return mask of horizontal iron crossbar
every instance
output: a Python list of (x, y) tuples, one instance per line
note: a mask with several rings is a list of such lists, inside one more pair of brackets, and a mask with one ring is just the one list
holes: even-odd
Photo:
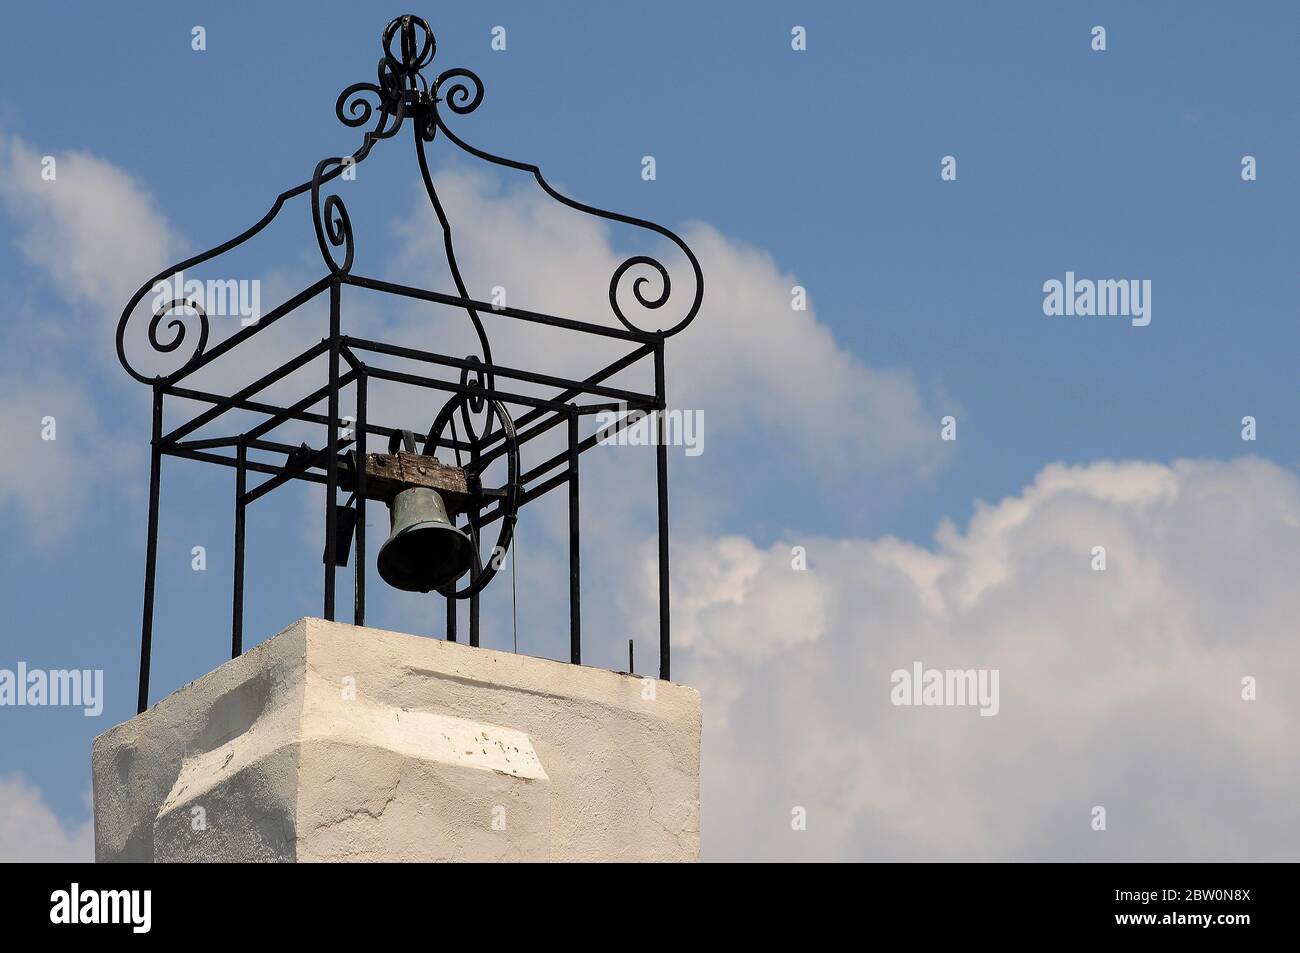
[(634, 331), (510, 307), (500, 306), (462, 296), (458, 296), (361, 276), (348, 273), (339, 276), (343, 283), (358, 287), (442, 304), (464, 309), (471, 309), (480, 314), (489, 314), (616, 339), (641, 343), (653, 344), (659, 339), (658, 335), (647, 332)]

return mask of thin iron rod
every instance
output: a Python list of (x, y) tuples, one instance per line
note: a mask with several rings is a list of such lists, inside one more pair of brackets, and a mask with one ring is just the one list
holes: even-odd
[(519, 535), (517, 525), (512, 536), (510, 552), (511, 564), (511, 610), (512, 632), (512, 650), (516, 653), (518, 652), (517, 631), (517, 558), (519, 546)]
[[(178, 450), (163, 450), (163, 455), (217, 464), (231, 468), (237, 467), (237, 462), (235, 458), (198, 451)], [(245, 463), (247, 471), (278, 475), (283, 475), (283, 467), (249, 460)], [(302, 472), (294, 475), (293, 479), (301, 479), (311, 482), (324, 483), (325, 475)], [(254, 499), (259, 495), (255, 489), (248, 495)], [(252, 502), (252, 498), (245, 501)]]
[(300, 368), (327, 350), (330, 342), (324, 340), (309, 348), (298, 356), (222, 401), (189, 422), (174, 430), (163, 438), (164, 443), (174, 443), (220, 416), (233, 407), (236, 402), (241, 401)]
[(178, 441), (174, 446), (184, 449), (202, 450), (211, 449), (219, 449), (227, 447), (237, 447), (241, 441), (241, 435), (235, 435), (202, 439)]
[(235, 505), (233, 593), (231, 658), (235, 658), (242, 654), (245, 542), (247, 447), (242, 441), (238, 444), (237, 455)]
[(284, 467), (269, 468), (275, 475), (263, 482), (246, 494), (246, 502), (252, 503), (278, 488), (296, 479), (301, 479), (320, 484), (328, 484), (328, 473), (311, 473), (310, 468), (319, 467), (323, 470), (328, 470), (328, 465), (323, 456), (323, 451), (319, 451), (307, 465), (307, 469), (290, 473), (285, 471)]
[(570, 613), (570, 661), (574, 664), (581, 664), (580, 575), (579, 504), (579, 417), (576, 412), (569, 416), (568, 431), (569, 453), (568, 482), (569, 486), (569, 545), (570, 567), (569, 591)]
[(340, 353), (344, 360), (348, 363), (352, 370), (360, 374), (365, 372), (366, 365), (358, 359), (347, 345), (347, 339), (345, 336), (340, 348)]
[[(168, 387), (164, 389), (166, 395), (214, 404), (224, 402), (227, 398), (218, 395), (189, 389)], [(286, 408), (259, 402), (242, 400), (234, 403), (231, 408), (266, 414), (280, 414), (285, 412)], [(288, 419), (324, 425), (329, 421), (324, 415), (307, 412), (299, 412), (290, 415)], [(368, 433), (383, 437), (388, 437), (398, 432), (400, 428), (389, 428), (370, 423), (367, 427)], [(202, 441), (178, 441), (177, 446), (194, 446)], [(469, 450), (469, 443), (463, 443), (460, 448), (464, 450)], [(256, 441), (249, 441), (250, 448), (257, 448)], [(237, 438), (216, 438), (219, 440), (232, 441)]]
[[(302, 398), (289, 407), (246, 432), (245, 439), (257, 439), (291, 419), (293, 414), (305, 409), (334, 394), (332, 404), (337, 411), (337, 393), (339, 388), (351, 384), (355, 377), (355, 373), (350, 371), (340, 379), (337, 373), (337, 361), (336, 356), (332, 360), (332, 368), (330, 382)], [(325, 426), (336, 431), (340, 422), (336, 417), (331, 418), (327, 413)]]
[(144, 712), (148, 706), (149, 683), (155, 592), (161, 463), (162, 451), (163, 395), (159, 383), (154, 383), (153, 394), (150, 485), (143, 613), (137, 713)]
[[(657, 479), (659, 604), (660, 652), (660, 679), (666, 681), (670, 680), (670, 665), (669, 568), (667, 450), (664, 438), (664, 415), (659, 413), (656, 417), (656, 475)], [(656, 346), (654, 363), (656, 396), (662, 402), (665, 394), (664, 349), (662, 342)]]
[[(620, 418), (607, 427), (599, 430), (579, 443), (579, 449), (582, 453), (596, 445), (599, 441), (629, 428), (644, 418), (631, 419), (628, 415)], [(567, 462), (569, 454), (567, 450), (560, 452), (523, 474), (520, 479), (520, 484), (526, 484), (536, 479), (558, 466)]]
[[(567, 469), (531, 489), (521, 490), (519, 505), (520, 509), (526, 503), (534, 501), (551, 490), (567, 482), (568, 473)], [(579, 442), (579, 451), (584, 452), (592, 448), (602, 439), (634, 425), (637, 421), (624, 417)], [(553, 457), (522, 475), (520, 479), (521, 487), (568, 460), (568, 451), (562, 451)], [(499, 505), (480, 519), (480, 527), (485, 526), (501, 518), (501, 508)]]
[[(569, 478), (567, 468), (531, 490), (521, 490), (519, 498), (518, 508), (522, 509), (525, 504), (533, 502), (552, 490), (567, 483)], [(480, 520), (480, 527), (487, 526), (501, 518), (502, 514), (501, 505), (497, 506)]]
[(170, 386), (184, 379), (241, 343), (246, 339), (313, 298), (329, 285), (330, 277), (326, 276), (259, 318), (256, 324), (242, 329), (223, 341), (190, 365), (184, 367), (163, 379), (164, 384)]
[[(479, 595), (476, 591), (469, 599), (469, 629), (470, 645), (477, 648), (480, 644), (480, 606)], [(480, 551), (480, 537), (478, 525), (478, 518), (482, 509), (476, 506), (467, 516), (475, 554)], [(480, 569), (480, 561), (476, 558), (471, 568), (471, 584), (477, 581)], [(470, 465), (474, 472), (477, 472), (478, 449), (471, 450)], [(489, 558), (496, 559), (495, 549)]]
[(587, 394), (606, 397), (628, 403), (648, 403), (653, 401), (653, 396), (632, 391), (609, 387), (594, 383), (580, 382), (565, 378), (447, 356), (440, 354), (364, 339), (345, 337), (343, 343), (361, 350), (467, 370), (540, 385), (566, 388), (579, 394)]
[(227, 446), (238, 447), (242, 441), (246, 448), (281, 454), (297, 452), (300, 448), (293, 445), (280, 442), (260, 439), (248, 439), (242, 435), (235, 435), (227, 438), (214, 438), (210, 440), (181, 441), (175, 444), (168, 452), (172, 452), (176, 450), (198, 450), (212, 448), (221, 448)]
[[(547, 399), (500, 391), (496, 389), (466, 385), (378, 367), (370, 367), (369, 375), (374, 378), (455, 393), (477, 396), (523, 405), (567, 412), (569, 406)], [(618, 410), (619, 404), (586, 405), (581, 409), (581, 413), (594, 413), (604, 410)]]
[(355, 502), (356, 514), (355, 536), (356, 558), (354, 573), (354, 625), (364, 626), (365, 610), (366, 556), (366, 482), (367, 478), (365, 462), (367, 457), (367, 401), (368, 379), (364, 369), (358, 369), (357, 374), (356, 393), (356, 457), (357, 461)]
[[(584, 380), (583, 384), (593, 384), (601, 382), (629, 367), (645, 356), (653, 353), (653, 345), (643, 345)], [(522, 415), (514, 422), (521, 444), (537, 433), (543, 432), (563, 422), (568, 417), (567, 413), (557, 411), (545, 424), (541, 425), (532, 432), (525, 434), (522, 429), (544, 415), (544, 409), (533, 409)], [(498, 429), (484, 436), (481, 443), (484, 448), (492, 446), (503, 439), (504, 431)], [(579, 396), (579, 391), (571, 389), (555, 395), (554, 399), (558, 401), (569, 401)], [(505, 452), (504, 446), (485, 455), (484, 460), (487, 464)]]
[(386, 292), (452, 306), (461, 309), (472, 308), (484, 314), (492, 314), (550, 326), (585, 332), (607, 337), (639, 343), (654, 343), (659, 339), (656, 335), (645, 332), (637, 332), (508, 307), (496, 307), (489, 303), (351, 274), (339, 276), (344, 283), (372, 290)]
[[(518, 433), (517, 442), (520, 447), (539, 436), (566, 422), (569, 415), (568, 411), (553, 413), (543, 422), (529, 429)], [(622, 405), (595, 405), (579, 408), (579, 414), (587, 416), (604, 411), (620, 413), (625, 409), (646, 410), (650, 409), (638, 405), (626, 407)], [(477, 466), (481, 470), (506, 452), (506, 445), (502, 446), (479, 456)], [(565, 459), (566, 453), (562, 451), (546, 464), (530, 472), (539, 472), (552, 468), (557, 460), (561, 462)], [(535, 410), (522, 415), (521, 420), (535, 419), (544, 414), (545, 410)], [(588, 449), (596, 443), (589, 438), (582, 443), (584, 450)], [(485, 438), (490, 443), (491, 439)]]
[[(298, 453), (302, 447), (275, 441), (270, 441), (262, 439), (244, 439), (244, 443), (250, 449), (261, 450), (278, 454)], [(177, 446), (190, 447), (189, 442), (183, 442)], [(341, 425), (344, 420), (340, 420)]]
[(338, 480), (338, 424), (340, 377), (339, 373), (340, 347), (340, 285), (336, 280), (330, 284), (330, 315), (328, 404), (327, 447), (325, 538), (324, 619), (335, 621), (336, 562), (336, 503)]
[[(476, 592), (469, 598), (469, 644), (473, 647), (479, 647), (480, 629), (480, 609), (479, 596)], [(470, 583), (477, 581), (479, 573), (476, 567), (471, 567)], [(479, 547), (478, 531), (475, 527), (472, 533), (475, 549)]]

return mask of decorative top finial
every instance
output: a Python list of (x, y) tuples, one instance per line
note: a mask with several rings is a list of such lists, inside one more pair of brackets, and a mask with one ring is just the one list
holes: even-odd
[[(413, 80), (425, 66), (431, 62), (436, 52), (436, 40), (427, 22), (418, 16), (404, 15), (393, 19), (384, 30), (382, 42), (386, 61), (392, 70), (402, 76)], [(394, 42), (400, 34), (400, 52), (394, 50)]]

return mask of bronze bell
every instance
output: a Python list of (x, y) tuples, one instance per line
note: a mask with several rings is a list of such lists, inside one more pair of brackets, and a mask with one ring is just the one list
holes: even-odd
[(426, 592), (436, 590), (458, 579), (471, 567), (474, 557), (472, 540), (450, 520), (442, 496), (432, 488), (414, 487), (399, 491), (389, 505), (391, 521), (390, 535), (379, 551), (377, 565), (380, 576), (391, 586), (403, 591)]

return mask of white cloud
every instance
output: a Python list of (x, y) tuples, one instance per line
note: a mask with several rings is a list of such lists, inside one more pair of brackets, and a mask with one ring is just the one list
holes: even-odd
[[(708, 225), (693, 224), (682, 235), (699, 257), (707, 285), (703, 307), (692, 325), (668, 341), (666, 365), (671, 406), (704, 409), (707, 431), (734, 439), (752, 434), (818, 459), (817, 475), (898, 469), (924, 475), (940, 463), (947, 448), (938, 438), (939, 412), (929, 406), (908, 372), (873, 368), (842, 348), (812, 310), (791, 310), (791, 291), (797, 277), (781, 270), (767, 253), (728, 237)], [(619, 327), (608, 305), (608, 280), (624, 257), (612, 243), (638, 237), (639, 229), (615, 226), (559, 205), (528, 180), (509, 190), (490, 175), (451, 166), (435, 177), (453, 229), (458, 258), (472, 297), (488, 300), (495, 285), (506, 288), (508, 305)], [(497, 362), (576, 377), (585, 377), (631, 347), (595, 345), (584, 335), (484, 316)], [(396, 226), (406, 252), (395, 268), (415, 283), (446, 282), (441, 233), (421, 194), (413, 215)], [(677, 323), (694, 293), (694, 279), (682, 255), (666, 243), (658, 253), (672, 275), (672, 297), (661, 311), (635, 311), (624, 305), (632, 322), (650, 329)], [(444, 310), (437, 326), (426, 317), (427, 334), (439, 342), (452, 333), (461, 350), (472, 349), (467, 318)], [(657, 279), (651, 277), (647, 292), (658, 291)], [(645, 375), (638, 385), (648, 389), (653, 382)], [(433, 317), (436, 309), (425, 305), (421, 313)]]
[[(838, 345), (813, 312), (790, 309), (791, 275), (780, 272), (769, 256), (701, 224), (684, 232), (702, 260), (708, 286), (703, 310), (692, 327), (669, 343), (669, 394), (674, 406), (704, 409), (709, 433), (777, 441), (820, 459), (817, 473), (861, 473), (864, 469), (895, 468), (924, 475), (940, 462), (946, 448), (935, 436), (937, 417), (906, 372), (872, 369)], [(56, 152), (57, 180), (42, 180), (42, 151), (14, 135), (0, 135), (0, 197), (21, 256), (47, 276), (75, 320), (93, 317), (93, 339), (101, 341), (140, 282), (176, 258), (183, 243), (149, 194), (125, 171), (85, 151)], [(486, 299), (499, 284), (507, 289), (509, 304), (617, 326), (607, 302), (608, 279), (623, 258), (610, 241), (643, 237), (641, 230), (611, 225), (555, 203), (528, 178), (508, 190), (492, 175), (451, 166), (437, 176), (471, 294)], [(497, 361), (561, 375), (584, 377), (629, 348), (566, 332), (502, 319), (484, 315)], [(348, 289), (348, 329), (379, 330), (376, 336), (460, 355), (478, 350), (463, 313), (416, 302), (395, 313), (374, 296)], [(195, 377), (198, 385), (232, 386), (287, 358), (323, 332), (321, 300), (306, 315), (286, 320), (260, 336), (235, 367), (228, 358)], [(440, 232), (421, 188), (413, 183), (414, 213), (393, 226), (404, 251), (386, 276), (451, 291)], [(672, 248), (663, 259), (673, 272), (674, 295), (662, 313), (625, 308), (646, 328), (676, 322), (694, 290), (694, 278)], [(268, 272), (263, 302), (266, 309), (315, 278), (314, 269), (295, 267)], [(37, 335), (68, 334), (65, 316), (56, 322), (36, 313), (26, 338), (9, 342), (18, 350), (34, 350)], [(127, 352), (139, 360), (146, 316), (141, 305), (127, 331)], [(81, 337), (54, 364), (85, 366)], [(305, 375), (272, 391), (271, 397), (303, 392)], [(636, 380), (622, 380), (626, 386), (650, 390), (649, 361)], [(236, 327), (214, 318), (212, 346)], [(379, 415), (388, 401), (382, 395), (372, 409)], [(194, 328), (178, 355), (190, 353)], [(111, 363), (111, 347), (93, 349)], [(314, 379), (324, 379), (321, 362), (315, 363)], [(358, 270), (374, 258), (361, 255)], [(518, 384), (525, 394), (540, 389)]]
[[(677, 677), (700, 688), (705, 701), (703, 789), (705, 854), (711, 858), (1250, 860), (1295, 858), (1300, 851), (1300, 768), (1291, 751), (1300, 725), (1300, 653), (1295, 636), (1300, 607), (1300, 480), (1270, 463), (1247, 458), (1233, 462), (1099, 463), (1084, 467), (1049, 466), (1019, 495), (977, 510), (965, 532), (945, 523), (931, 548), (891, 539), (789, 539), (764, 549), (741, 537), (674, 541), (674, 635)], [(890, 673), (918, 661), (932, 668), (999, 669), (1001, 711), (982, 718), (973, 708), (896, 708), (889, 702)], [(807, 546), (811, 568), (802, 574), (791, 568), (791, 546)], [(1089, 825), (1093, 805), (1107, 807), (1108, 831), (1095, 833)], [(1242, 677), (1258, 678), (1258, 701), (1240, 699)], [(807, 831), (790, 829), (794, 806), (808, 809)], [(1107, 571), (1091, 569), (1093, 546), (1106, 546)]]
[(76, 523), (91, 495), (100, 487), (113, 485), (129, 470), (132, 458), (128, 448), (104, 433), (105, 424), (82, 384), (59, 374), (41, 372), (22, 380), (0, 377), (0, 441), (10, 451), (0, 455), (0, 504), (13, 504), (30, 528), (29, 539), (42, 548), (53, 546)]
[[(944, 522), (931, 548), (891, 539), (790, 539), (764, 548), (741, 536), (691, 539), (679, 522), (674, 542), (676, 676), (703, 689), (705, 699), (704, 840), (706, 856), (913, 859), (1253, 859), (1294, 857), (1300, 846), (1299, 768), (1291, 754), (1300, 710), (1291, 686), (1300, 675), (1293, 634), (1300, 604), (1300, 489), (1294, 476), (1264, 462), (1101, 463), (1079, 468), (1048, 466), (1020, 495), (978, 509), (964, 532)], [(790, 287), (798, 281), (765, 255), (702, 224), (684, 230), (707, 274), (706, 306), (693, 326), (668, 343), (669, 394), (673, 405), (705, 408), (712, 456), (717, 436), (755, 435), (803, 460), (817, 474), (885, 468), (923, 475), (943, 461), (935, 411), (906, 372), (874, 369), (841, 347), (815, 313), (790, 310)], [(58, 185), (39, 180), (40, 156), (20, 139), (0, 137), (0, 201), (19, 228), (21, 253), (55, 282), (64, 300), (109, 323), (140, 282), (163, 265), (178, 242), (148, 196), (123, 172), (84, 152), (60, 156)], [(605, 225), (556, 204), (533, 188), (503, 191), (492, 178), (452, 169), (438, 174), (472, 295), (483, 299), (504, 284), (511, 305), (609, 323), (606, 282), (620, 260)], [(0, 440), (25, 452), (0, 467), (0, 493), (47, 529), (87, 485), (71, 477), (67, 420), (91, 442), (100, 422), (79, 375), (26, 375), (0, 383), (5, 410)], [(1000, 669), (1001, 712), (990, 719), (969, 710), (894, 708), (889, 703), (889, 673), (918, 660), (935, 667)], [(89, 856), (90, 826), (67, 832), (22, 778), (0, 779), (0, 856)], [(616, 353), (572, 334), (485, 316), (498, 362), (583, 377)], [(398, 313), (369, 312), (376, 336), (463, 356), (475, 349), (463, 314), (413, 303)], [(417, 192), (417, 212), (395, 228), (407, 251), (387, 278), (449, 290), (432, 215)], [(613, 513), (654, 504), (645, 482), (626, 484), (614, 461), (584, 457), (583, 493)], [(320, 306), (296, 328), (287, 322), (258, 338), (255, 362), (205, 375), (213, 387), (247, 379), (302, 347), (301, 327), (319, 328)], [(604, 517), (585, 526), (586, 562), (621, 574), (635, 525)], [(563, 507), (556, 504), (523, 524), (528, 565), (547, 559), (539, 525), (562, 537)], [(40, 416), (59, 415), (60, 443), (38, 444)], [(1110, 830), (1095, 834), (1087, 824), (1094, 804), (1108, 807)], [(428, 424), (437, 404), (409, 405), (410, 426)], [(1240, 701), (1241, 676), (1260, 678), (1260, 700)], [(401, 398), (384, 395), (371, 408), (390, 423)], [(1107, 546), (1108, 570), (1094, 574), (1089, 565), (1093, 545)], [(267, 283), (285, 294), (302, 286), (288, 270)], [(808, 548), (809, 572), (791, 569), (791, 545)], [(790, 810), (807, 807), (808, 831), (790, 830)], [(691, 276), (673, 272), (677, 300), (690, 296)], [(654, 611), (639, 604), (628, 617), (652, 627)]]
[[(11, 450), (0, 461), (0, 503), (12, 504), (33, 530), (29, 537), (41, 546), (48, 546), (73, 525), (90, 495), (116, 483), (131, 459), (127, 446), (111, 437), (122, 414), (145, 406), (143, 395), (130, 405), (117, 404), (115, 417), (101, 416), (92, 395), (92, 383), (113, 361), (112, 330), (123, 306), (140, 283), (161, 267), (179, 242), (150, 197), (131, 177), (107, 161), (81, 151), (54, 153), (56, 179), (42, 179), (43, 153), (17, 136), (0, 134), (0, 205), (8, 217), (13, 244), (22, 258), (48, 279), (53, 293), (25, 294), (7, 326), (4, 369), (0, 371), (0, 437)], [(56, 418), (57, 440), (42, 440), (43, 418)]]
[[(795, 276), (781, 271), (769, 255), (699, 223), (682, 230), (707, 275), (704, 307), (692, 325), (667, 342), (669, 404), (704, 411), (707, 453), (683, 465), (680, 450), (672, 450), (674, 519), (711, 528), (727, 522), (715, 490), (730, 468), (751, 468), (755, 454), (788, 460), (777, 479), (860, 479), (865, 472), (924, 477), (952, 448), (938, 439), (939, 416), (907, 373), (872, 368), (840, 345), (814, 311), (793, 311), (790, 305)], [(662, 311), (635, 312), (632, 301), (624, 305), (633, 321), (648, 329), (676, 323), (694, 292), (692, 272), (673, 247), (620, 249), (614, 243), (636, 239), (639, 230), (607, 223), (563, 206), (542, 193), (529, 176), (512, 179), (454, 165), (439, 170), (435, 179), (452, 226), (457, 257), (471, 297), (490, 301), (495, 287), (505, 288), (507, 305), (620, 327), (608, 304), (608, 281), (628, 252), (657, 252), (672, 273), (673, 296)], [(584, 616), (597, 631), (602, 619), (616, 620), (622, 580), (636, 577), (640, 535), (655, 520), (654, 456), (640, 448), (598, 448), (582, 458), (582, 490), (586, 517), (583, 524)], [(576, 379), (587, 376), (633, 346), (482, 313), (496, 362)], [(564, 631), (563, 574), (547, 572), (562, 567), (568, 520), (561, 491), (522, 514), (520, 596), (533, 631)], [(381, 278), (452, 293), (440, 228), (420, 185), (412, 184), (411, 213), (393, 225), (400, 251)], [(479, 352), (477, 342), (464, 312), (423, 302), (405, 302), (382, 329), (384, 339), (458, 356)], [(404, 421), (426, 427), (439, 401), (408, 390)], [(525, 470), (562, 449), (563, 427), (526, 447)], [(614, 638), (587, 651), (596, 664), (622, 665), (627, 650)], [(649, 363), (608, 383), (648, 391), (653, 384)], [(523, 393), (550, 395), (555, 389), (499, 380), (500, 384)], [(395, 395), (372, 403), (372, 413), (401, 407)], [(649, 666), (645, 656), (657, 639), (645, 640), (638, 663)], [(366, 270), (359, 250), (358, 271)]]
[(89, 819), (80, 825), (66, 827), (46, 804), (40, 790), (15, 773), (0, 779), (0, 862), (90, 862), (94, 860), (94, 836), (93, 821)]
[(96, 318), (114, 321), (139, 285), (167, 264), (180, 243), (150, 196), (134, 179), (113, 164), (83, 151), (56, 153), (56, 179), (50, 182), (41, 178), (43, 154), (19, 137), (0, 135), (0, 201), (19, 232), (15, 242), (24, 259), (45, 272), (65, 302), (85, 306)]
[[(905, 372), (874, 370), (840, 347), (812, 311), (791, 311), (790, 288), (795, 282), (765, 255), (700, 224), (686, 230), (708, 276), (704, 308), (693, 326), (669, 343), (669, 395), (674, 406), (704, 409), (707, 433), (795, 448), (802, 459), (820, 458), (812, 472), (851, 474), (882, 468), (925, 474), (940, 461), (946, 447), (934, 437), (936, 417)], [(18, 137), (0, 137), (0, 200), (15, 228), (16, 243), (23, 257), (47, 275), (66, 304), (95, 319), (95, 340), (101, 340), (140, 281), (173, 259), (182, 243), (150, 197), (127, 173), (82, 151), (59, 154), (56, 182), (41, 180), (41, 152)], [(472, 295), (487, 299), (497, 284), (506, 287), (510, 304), (616, 326), (607, 301), (608, 278), (622, 259), (610, 238), (640, 234), (565, 208), (542, 193), (531, 180), (507, 190), (492, 176), (453, 167), (437, 175)], [(345, 293), (346, 329), (460, 356), (478, 351), (464, 313), (424, 303), (403, 302), (349, 289)], [(498, 362), (572, 377), (584, 377), (630, 347), (487, 315), (486, 322)], [(322, 299), (258, 336), (257, 343), (215, 363), (186, 383), (220, 391), (239, 386), (286, 359), (324, 332)], [(441, 236), (421, 188), (413, 183), (416, 212), (393, 227), (404, 251), (387, 277), (451, 291)], [(435, 402), (380, 385), (371, 399), (372, 418), (422, 428), (436, 411)], [(674, 274), (674, 297), (664, 311), (643, 313), (645, 327), (676, 322), (693, 291), (693, 278), (680, 256), (664, 257)], [(301, 265), (267, 272), (262, 302), (267, 309), (317, 276)], [(319, 360), (262, 395), (269, 400), (290, 400), (324, 381), (324, 362)], [(156, 355), (141, 355), (146, 318), (141, 305), (127, 331), (127, 354), (146, 369), (160, 362)], [(614, 384), (651, 390), (649, 361)], [(36, 519), (40, 484), (10, 490)], [(10, 342), (22, 350), (34, 350), (35, 333), (49, 333), (51, 323), (38, 316), (26, 339)], [(86, 366), (79, 345), (54, 356), (52, 366)], [(530, 448), (539, 460), (558, 450), (557, 433)], [(26, 380), (9, 388), (17, 397), (48, 399)], [(214, 317), (212, 346), (236, 328)], [(314, 437), (296, 425), (281, 433), (290, 442)], [(511, 383), (521, 393), (541, 393), (552, 389)], [(85, 403), (81, 385), (60, 396)], [(146, 393), (136, 387), (132, 406), (142, 411)], [(189, 354), (195, 328), (191, 332), (178, 355)], [(111, 363), (109, 346), (94, 349)], [(359, 271), (374, 258), (358, 255)], [(112, 380), (128, 385), (113, 367)]]

